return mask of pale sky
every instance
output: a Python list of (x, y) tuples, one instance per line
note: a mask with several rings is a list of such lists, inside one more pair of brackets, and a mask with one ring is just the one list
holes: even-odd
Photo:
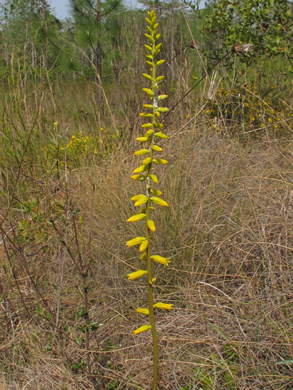
[[(70, 9), (69, 0), (48, 0), (48, 2), (52, 7), (55, 11), (56, 16), (61, 19), (63, 19), (70, 16)], [(125, 3), (134, 5), (138, 3), (137, 2), (136, 0), (126, 0)]]
[(48, 2), (52, 7), (55, 11), (55, 13), (58, 18), (63, 19), (70, 16), (70, 12), (69, 0), (49, 0)]

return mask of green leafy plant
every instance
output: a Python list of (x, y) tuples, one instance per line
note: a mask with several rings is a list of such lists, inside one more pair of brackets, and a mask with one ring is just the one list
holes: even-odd
[(264, 134), (260, 130), (265, 130), (273, 133), (281, 128), (281, 118), (287, 118), (292, 117), (290, 110), (280, 99), (274, 99), (273, 92), (276, 96), (276, 88), (271, 87), (266, 96), (260, 97), (257, 90), (250, 90), (247, 86), (235, 88), (229, 92), (226, 88), (219, 88), (215, 93), (215, 97), (208, 102), (206, 113), (210, 119), (212, 125), (217, 131), (221, 131), (221, 126), (217, 126), (217, 119), (221, 124), (222, 114), (231, 135), (239, 135), (239, 124), (242, 124), (242, 129), (244, 133), (253, 133), (255, 136)]
[(140, 166), (133, 171), (134, 175), (131, 178), (145, 183), (145, 194), (140, 194), (136, 195), (131, 198), (136, 208), (142, 206), (139, 212), (128, 219), (128, 222), (144, 221), (145, 236), (136, 237), (130, 240), (126, 243), (128, 247), (139, 245), (139, 250), (141, 253), (140, 260), (146, 260), (146, 269), (141, 269), (127, 275), (129, 280), (133, 280), (147, 275), (148, 297), (148, 308), (138, 308), (137, 312), (149, 317), (149, 324), (145, 324), (132, 332), (136, 335), (151, 329), (153, 341), (153, 389), (157, 389), (158, 357), (158, 349), (157, 336), (154, 313), (154, 308), (172, 311), (172, 305), (160, 302), (154, 303), (153, 290), (153, 284), (156, 279), (152, 276), (152, 261), (168, 266), (170, 259), (157, 255), (151, 255), (151, 241), (152, 235), (156, 230), (155, 224), (151, 217), (151, 212), (154, 208), (154, 205), (167, 206), (169, 205), (161, 198), (162, 192), (153, 187), (158, 183), (158, 179), (154, 172), (154, 165), (163, 165), (168, 162), (163, 159), (154, 157), (154, 154), (162, 151), (162, 148), (155, 142), (168, 138), (162, 131), (163, 126), (158, 120), (162, 112), (167, 112), (169, 108), (163, 107), (159, 107), (159, 102), (167, 98), (167, 95), (158, 95), (158, 86), (165, 76), (157, 76), (157, 67), (164, 63), (166, 60), (156, 60), (160, 51), (161, 43), (157, 44), (160, 34), (156, 33), (158, 25), (154, 11), (148, 12), (147, 23), (148, 34), (145, 34), (150, 44), (145, 46), (147, 53), (147, 59), (146, 63), (150, 66), (150, 74), (143, 74), (150, 84), (150, 88), (142, 88), (150, 100), (150, 104), (143, 104), (147, 111), (140, 114), (141, 117), (149, 119), (149, 122), (145, 123), (141, 126), (146, 132), (141, 136), (136, 139), (139, 143), (147, 145), (134, 153), (137, 156), (145, 156), (145, 158)]
[[(289, 7), (289, 3), (285, 0), (278, 0), (274, 1), (264, 0), (248, 0), (233, 0), (229, 1), (225, 0), (220, 0), (212, 2), (205, 17), (204, 31), (210, 33), (213, 38), (218, 40), (218, 49), (214, 48), (213, 52), (218, 56), (222, 56), (227, 47), (234, 45), (236, 42), (253, 44), (256, 55), (254, 60), (261, 55), (272, 57), (281, 55), (290, 60), (292, 56), (292, 49), (290, 43), (292, 36), (292, 15)], [(250, 63), (253, 59), (249, 56), (242, 56), (240, 61)], [(288, 64), (290, 70), (292, 65)]]

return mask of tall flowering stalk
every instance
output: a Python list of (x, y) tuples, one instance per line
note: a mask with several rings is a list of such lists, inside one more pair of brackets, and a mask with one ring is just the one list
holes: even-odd
[(150, 43), (145, 45), (147, 61), (146, 62), (150, 68), (150, 72), (143, 75), (149, 83), (149, 88), (142, 88), (151, 102), (142, 106), (147, 110), (139, 115), (150, 120), (141, 126), (145, 131), (144, 135), (135, 139), (144, 146), (133, 154), (137, 156), (144, 156), (144, 159), (139, 167), (134, 170), (131, 178), (145, 183), (145, 194), (140, 194), (136, 195), (131, 198), (135, 207), (142, 207), (139, 212), (128, 219), (128, 222), (132, 222), (143, 221), (145, 228), (145, 236), (136, 237), (130, 240), (126, 244), (129, 248), (138, 244), (141, 253), (140, 260), (146, 260), (146, 269), (141, 269), (127, 275), (129, 280), (132, 280), (143, 277), (147, 277), (148, 295), (148, 308), (138, 308), (137, 312), (149, 317), (149, 324), (145, 324), (132, 332), (136, 335), (151, 329), (153, 341), (153, 390), (157, 389), (158, 357), (158, 347), (157, 336), (154, 313), (154, 308), (172, 311), (172, 304), (159, 302), (154, 303), (153, 290), (153, 284), (155, 280), (152, 274), (152, 265), (153, 261), (168, 267), (169, 259), (158, 255), (151, 255), (151, 238), (156, 229), (154, 222), (151, 218), (151, 213), (155, 205), (168, 206), (168, 204), (161, 198), (162, 192), (155, 188), (154, 185), (158, 184), (158, 179), (154, 172), (155, 165), (167, 164), (166, 160), (161, 158), (157, 158), (156, 154), (162, 152), (162, 148), (156, 143), (161, 140), (169, 138), (162, 131), (163, 126), (159, 121), (160, 113), (169, 111), (167, 107), (159, 107), (159, 102), (167, 98), (167, 95), (158, 95), (158, 86), (165, 76), (157, 76), (157, 68), (165, 62), (165, 60), (156, 60), (160, 51), (161, 43), (156, 44), (160, 36), (157, 32), (158, 25), (154, 11), (150, 11), (146, 20), (148, 33), (144, 34)]

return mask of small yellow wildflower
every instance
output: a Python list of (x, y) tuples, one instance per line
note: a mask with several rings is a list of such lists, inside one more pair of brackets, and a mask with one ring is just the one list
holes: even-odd
[(150, 325), (144, 325), (139, 328), (133, 331), (133, 334), (136, 335), (143, 332), (147, 331), (152, 328), (151, 327)]
[(141, 244), (139, 248), (140, 253), (141, 252), (143, 252), (147, 249), (149, 242), (148, 244), (148, 240), (144, 240)]
[(129, 281), (134, 280), (143, 276), (148, 272), (144, 270), (139, 270), (132, 273), (128, 274), (127, 273), (128, 279)]
[(145, 239), (145, 237), (137, 237), (135, 238), (130, 240), (126, 242), (127, 247), (135, 246), (136, 245), (140, 245)]
[(163, 266), (168, 266), (168, 262), (169, 264), (170, 262), (169, 258), (165, 258), (161, 256), (157, 255), (154, 255), (150, 257), (156, 262), (165, 265)]
[(160, 302), (159, 302), (154, 305), (152, 306), (155, 308), (166, 310), (172, 311), (173, 305), (174, 304), (168, 304)]
[(135, 311), (137, 312), (145, 315), (149, 315), (149, 309), (145, 308), (139, 308)]

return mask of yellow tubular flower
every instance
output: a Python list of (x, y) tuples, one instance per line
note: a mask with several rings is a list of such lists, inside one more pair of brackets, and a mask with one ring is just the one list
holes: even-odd
[(132, 273), (128, 274), (127, 273), (128, 280), (134, 280), (141, 277), (147, 273), (147, 271), (143, 270), (139, 270)]
[(138, 221), (142, 219), (147, 215), (143, 213), (139, 213), (141, 214), (137, 214), (127, 219), (129, 220), (126, 221), (130, 222), (134, 222)]
[(157, 255), (154, 255), (150, 257), (156, 262), (165, 265), (163, 266), (168, 266), (168, 262), (169, 264), (170, 262), (169, 258), (165, 258), (161, 256)]
[(144, 240), (141, 244), (139, 248), (139, 251), (142, 252), (143, 252), (147, 249), (148, 245), (148, 240)]
[(147, 325), (144, 325), (139, 328), (133, 331), (133, 334), (136, 335), (143, 332), (147, 331), (152, 328), (150, 327), (152, 326)]
[(159, 302), (154, 305), (152, 306), (155, 308), (166, 310), (172, 311), (173, 304), (167, 304), (160, 302)]
[(144, 237), (137, 237), (135, 238), (130, 240), (126, 242), (127, 247), (129, 248), (129, 247), (141, 244), (145, 239)]
[(145, 315), (149, 315), (149, 309), (145, 308), (139, 308), (135, 311), (137, 312)]

